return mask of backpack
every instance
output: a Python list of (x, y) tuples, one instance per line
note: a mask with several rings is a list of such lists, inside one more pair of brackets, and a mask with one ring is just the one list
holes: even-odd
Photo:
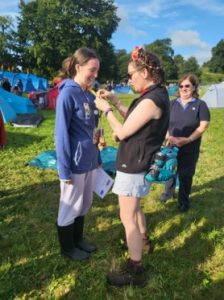
[(150, 182), (163, 182), (168, 180), (171, 178), (176, 176), (177, 166), (177, 156), (179, 149), (176, 147), (162, 147), (160, 151), (155, 154), (154, 162), (153, 163), (150, 168), (148, 173), (145, 176), (146, 180)]

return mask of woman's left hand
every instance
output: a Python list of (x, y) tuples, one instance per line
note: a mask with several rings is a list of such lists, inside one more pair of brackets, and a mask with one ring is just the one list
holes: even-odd
[(184, 145), (189, 143), (189, 139), (186, 137), (176, 137), (170, 136), (169, 139), (170, 144), (175, 145), (178, 147), (182, 147)]
[(107, 101), (100, 97), (96, 97), (95, 102), (97, 109), (98, 109), (104, 112), (108, 110), (110, 107), (111, 109), (111, 107), (108, 102), (109, 101)]

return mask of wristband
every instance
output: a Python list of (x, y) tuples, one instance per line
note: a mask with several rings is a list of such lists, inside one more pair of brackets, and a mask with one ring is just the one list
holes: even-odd
[(189, 137), (190, 142), (193, 142), (194, 139), (190, 136)]
[(108, 108), (104, 113), (106, 118), (109, 112), (113, 112), (113, 109), (111, 108)]

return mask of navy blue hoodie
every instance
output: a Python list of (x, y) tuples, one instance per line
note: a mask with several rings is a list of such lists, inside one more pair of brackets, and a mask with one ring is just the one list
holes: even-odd
[(65, 79), (59, 86), (59, 94), (57, 99), (55, 133), (55, 138), (59, 178), (64, 180), (71, 178), (71, 174), (82, 174), (97, 168), (100, 162), (100, 157), (97, 145), (93, 143), (93, 134), (98, 122), (98, 111), (94, 102), (94, 97), (90, 91), (83, 91), (78, 83), (71, 79)]

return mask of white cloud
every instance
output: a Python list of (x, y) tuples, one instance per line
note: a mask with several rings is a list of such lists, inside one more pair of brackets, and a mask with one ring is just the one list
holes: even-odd
[(175, 47), (179, 47), (188, 48), (189, 52), (190, 53), (184, 57), (186, 58), (190, 58), (188, 57), (194, 56), (197, 60), (199, 64), (201, 64), (206, 61), (208, 61), (211, 57), (211, 46), (210, 46), (206, 43), (200, 39), (199, 33), (196, 31), (192, 31), (188, 30), (184, 31), (185, 30), (181, 30), (177, 31), (173, 31), (170, 36), (170, 37), (172, 41), (172, 45)]
[(138, 12), (143, 13), (149, 17), (154, 18), (158, 18), (161, 12), (164, 11), (167, 5), (167, 1), (161, 0), (153, 0), (149, 3), (144, 5), (140, 5), (137, 9)]
[(211, 48), (206, 50), (206, 49), (193, 52), (191, 55), (188, 55), (184, 58), (187, 58), (192, 57), (192, 56), (196, 58), (198, 63), (200, 64), (198, 65), (202, 65), (205, 61), (206, 62), (211, 59)]
[(200, 39), (199, 34), (197, 31), (185, 30), (176, 30), (178, 31), (173, 31), (170, 36), (170, 37), (172, 40), (172, 44), (175, 46), (191, 47), (194, 46), (202, 49), (206, 49), (209, 47), (208, 44), (207, 44), (201, 40)]
[(147, 32), (140, 30), (135, 27), (130, 25), (131, 21), (130, 23), (128, 11), (125, 6), (119, 6), (117, 12), (118, 17), (120, 18), (119, 29), (129, 34), (133, 37), (143, 36), (147, 36)]

